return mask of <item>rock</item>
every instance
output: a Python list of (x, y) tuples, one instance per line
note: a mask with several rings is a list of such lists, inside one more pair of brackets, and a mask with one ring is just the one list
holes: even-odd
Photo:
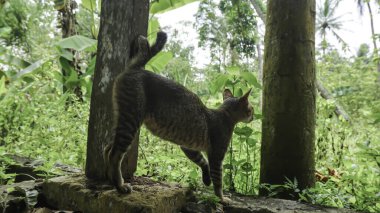
[(43, 196), (48, 203), (59, 209), (68, 209), (78, 211), (85, 213), (102, 213), (106, 212), (119, 213), (130, 212), (153, 213), (168, 213), (173, 212), (177, 213), (185, 203), (189, 190), (178, 185), (165, 184), (140, 177), (132, 182), (133, 189), (132, 193), (126, 195), (120, 194), (114, 189), (106, 184), (100, 182), (88, 180), (82, 175), (75, 175), (73, 176), (65, 176), (53, 178), (48, 180), (43, 183), (42, 190)]
[(11, 213), (19, 213), (26, 212), (34, 206), (37, 202), (38, 191), (41, 184), (37, 182), (33, 181), (25, 181), (23, 182), (9, 185), (1, 186), (0, 189), (1, 197), (2, 199), (0, 207), (0, 212)]
[(214, 213), (215, 211), (215, 207), (213, 207), (209, 204), (200, 203), (192, 202), (188, 202), (182, 207), (181, 212), (182, 213)]
[(31, 213), (53, 213), (53, 211), (47, 208), (35, 208), (37, 209), (33, 209)]
[[(9, 159), (15, 163), (13, 163), (9, 165), (8, 166), (9, 162), (2, 162), (0, 161), (0, 163), (4, 163), (7, 165), (7, 169), (4, 171), (8, 174), (12, 173), (16, 174), (14, 182), (18, 183), (19, 182), (37, 179), (41, 177), (41, 172), (34, 170), (45, 163), (41, 160), (38, 160), (27, 157), (20, 156), (12, 154), (8, 154), (4, 156)], [(80, 169), (72, 167), (67, 165), (56, 163), (55, 162), (54, 167), (65, 174), (77, 174), (82, 172)], [(54, 176), (58, 176), (60, 174), (51, 174)], [(1, 160), (5, 160), (4, 159), (0, 159)]]

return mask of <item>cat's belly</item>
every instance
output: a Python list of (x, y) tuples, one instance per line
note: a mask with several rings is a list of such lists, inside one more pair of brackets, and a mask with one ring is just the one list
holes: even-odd
[(184, 147), (195, 150), (201, 151), (205, 151), (208, 149), (209, 143), (207, 128), (206, 124), (201, 121), (186, 122), (182, 121), (164, 122), (159, 122), (153, 117), (149, 116), (143, 121), (148, 130), (153, 134), (163, 139)]

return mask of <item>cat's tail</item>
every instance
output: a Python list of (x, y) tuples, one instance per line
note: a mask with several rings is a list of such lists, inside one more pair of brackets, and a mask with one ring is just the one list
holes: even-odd
[(152, 58), (159, 52), (162, 50), (167, 41), (167, 34), (164, 32), (160, 31), (157, 33), (157, 37), (155, 42), (153, 45), (149, 46), (148, 39), (141, 35), (132, 43), (131, 47), (130, 58), (128, 65), (129, 69), (136, 68), (140, 68), (146, 65), (147, 62)]

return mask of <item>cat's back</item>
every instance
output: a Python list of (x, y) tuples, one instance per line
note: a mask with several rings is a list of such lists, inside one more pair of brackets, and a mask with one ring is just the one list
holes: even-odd
[(207, 148), (208, 136), (207, 109), (198, 96), (183, 86), (169, 79), (147, 71), (143, 71), (144, 73), (143, 81), (144, 87), (144, 91), (146, 98), (146, 118), (144, 122), (148, 129), (158, 136), (189, 148), (202, 149), (202, 150)]
[(145, 70), (142, 72), (144, 76), (143, 79), (144, 91), (148, 102), (150, 102), (156, 107), (161, 104), (167, 105), (182, 105), (180, 106), (186, 105), (191, 106), (200, 110), (205, 108), (205, 106), (197, 95), (178, 83), (171, 80), (167, 78)]

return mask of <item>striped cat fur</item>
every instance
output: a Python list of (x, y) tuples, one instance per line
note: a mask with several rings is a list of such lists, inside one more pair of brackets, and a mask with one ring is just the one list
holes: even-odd
[[(181, 85), (173, 81), (149, 71), (144, 70), (144, 65), (163, 48), (167, 40), (167, 35), (163, 32), (158, 32), (156, 42), (150, 47), (145, 37), (139, 36), (132, 44), (130, 61), (127, 67), (115, 80), (113, 87), (113, 102), (114, 118), (113, 141), (104, 148), (104, 157), (106, 168), (106, 175), (108, 179), (120, 193), (129, 193), (132, 189), (129, 183), (124, 183), (120, 167), (123, 157), (127, 155), (132, 141), (139, 136), (137, 133), (142, 124), (155, 135), (163, 139), (179, 145), (181, 149), (188, 158), (201, 168), (203, 183), (208, 186), (213, 183), (215, 193), (223, 202), (222, 181), (222, 162), (229, 145), (235, 125), (239, 122), (249, 122), (253, 120), (253, 109), (248, 100), (250, 90), (241, 97), (234, 97), (230, 90), (226, 89), (223, 94), (223, 104), (217, 109), (208, 109), (201, 101), (198, 96)], [(202, 152), (207, 154), (207, 161)]]

